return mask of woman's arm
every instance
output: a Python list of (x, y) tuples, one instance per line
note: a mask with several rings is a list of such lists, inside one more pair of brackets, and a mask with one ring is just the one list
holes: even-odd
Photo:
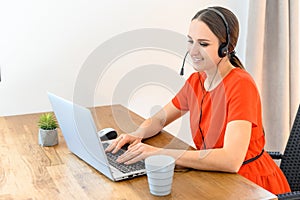
[(137, 130), (132, 133), (131, 134), (144, 139), (147, 138), (151, 137), (157, 134), (158, 133), (166, 126), (186, 113), (186, 112), (181, 111), (174, 106), (172, 102), (169, 102), (168, 104), (163, 107), (163, 108), (150, 118), (146, 120), (141, 124)]
[(137, 130), (129, 134), (123, 134), (116, 139), (106, 150), (107, 151), (111, 151), (114, 153), (118, 151), (121, 147), (128, 143), (130, 144), (129, 148), (141, 142), (142, 139), (148, 138), (153, 136), (159, 133), (163, 128), (164, 127), (178, 118), (185, 114), (187, 112), (181, 111), (174, 106), (172, 102), (170, 102), (166, 105), (158, 112), (153, 116), (151, 118), (147, 119), (141, 124)]
[(135, 145), (131, 148), (125, 153), (119, 157), (118, 161), (127, 163), (125, 164), (130, 164), (154, 154), (162, 154), (169, 155), (175, 158), (176, 164), (182, 166), (196, 169), (218, 171), (231, 172), (235, 173), (239, 170), (244, 160), (250, 141), (251, 131), (252, 125), (250, 122), (243, 120), (237, 120), (228, 123), (226, 129), (223, 148), (206, 150), (184, 150), (162, 149), (154, 147), (141, 143)]
[(235, 173), (239, 170), (245, 158), (246, 154), (250, 141), (251, 132), (251, 128), (252, 124), (250, 122), (242, 120), (238, 120), (230, 122), (227, 126), (224, 140), (224, 144), (223, 148), (206, 150), (176, 152), (176, 151), (166, 149), (161, 151), (165, 154), (170, 155), (176, 158), (176, 164), (187, 167), (204, 170), (222, 171)]

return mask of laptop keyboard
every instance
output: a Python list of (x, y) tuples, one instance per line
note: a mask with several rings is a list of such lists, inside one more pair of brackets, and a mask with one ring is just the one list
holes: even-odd
[[(119, 156), (123, 154), (125, 151), (124, 149), (120, 149), (117, 153), (114, 154), (110, 152), (106, 152), (107, 158), (109, 163), (114, 167), (120, 170), (121, 172), (126, 173), (140, 170), (145, 169), (145, 166), (144, 161), (140, 161), (133, 164), (127, 165), (126, 165), (122, 163), (118, 163), (116, 160)], [(108, 146), (110, 145), (107, 143), (102, 143), (105, 150)]]

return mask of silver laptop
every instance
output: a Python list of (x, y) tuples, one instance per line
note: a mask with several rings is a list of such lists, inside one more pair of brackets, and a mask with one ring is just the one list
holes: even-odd
[(117, 154), (107, 153), (104, 150), (109, 142), (102, 142), (98, 136), (95, 124), (91, 113), (89, 109), (73, 103), (51, 93), (47, 93), (51, 104), (69, 150), (81, 159), (113, 181), (117, 181), (127, 179), (146, 174), (144, 165), (144, 161), (141, 161), (132, 165), (121, 164), (114, 161), (122, 152), (118, 152)]

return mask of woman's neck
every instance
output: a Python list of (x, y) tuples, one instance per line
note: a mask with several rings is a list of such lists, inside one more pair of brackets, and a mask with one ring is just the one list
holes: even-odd
[(207, 90), (205, 91), (210, 91), (217, 87), (219, 84), (223, 79), (234, 67), (229, 61), (228, 59), (224, 59), (224, 58), (220, 60), (214, 68), (208, 71), (205, 71), (207, 78), (206, 77), (204, 84), (204, 88)]

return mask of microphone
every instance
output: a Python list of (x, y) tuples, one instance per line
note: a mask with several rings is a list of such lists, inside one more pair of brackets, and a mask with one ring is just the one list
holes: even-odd
[(187, 55), (188, 55), (189, 51), (187, 51), (184, 57), (182, 65), (180, 72), (180, 75), (183, 76), (184, 74), (184, 66)]

